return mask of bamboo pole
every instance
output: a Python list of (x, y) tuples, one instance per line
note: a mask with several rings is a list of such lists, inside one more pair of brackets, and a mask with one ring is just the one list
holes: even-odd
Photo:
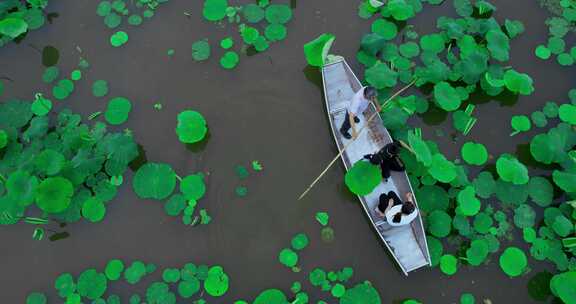
[[(366, 122), (362, 127), (357, 133), (357, 137), (349, 141), (338, 154), (331, 161), (320, 174), (308, 187), (299, 197), (298, 200), (301, 200), (316, 184), (325, 174), (331, 167), (342, 155), (346, 150), (358, 137), (362, 132), (368, 125), (380, 112), (375, 112), (370, 116)], [(391, 96), (383, 103), (382, 107), (384, 107), (393, 99), (410, 87), (416, 82), (416, 79), (410, 83), (402, 88)]]

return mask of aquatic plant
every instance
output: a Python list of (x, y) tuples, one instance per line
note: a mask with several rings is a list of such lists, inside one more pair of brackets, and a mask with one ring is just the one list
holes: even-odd
[(189, 110), (179, 113), (177, 119), (178, 121), (176, 129), (176, 132), (180, 141), (184, 143), (195, 143), (201, 141), (205, 136), (208, 131), (206, 121), (202, 115), (198, 112)]
[(345, 178), (345, 182), (349, 190), (353, 193), (359, 195), (365, 195), (370, 193), (380, 182), (382, 178), (380, 171), (378, 167), (373, 165), (368, 162), (362, 160), (355, 163), (350, 170), (346, 173)]
[(35, 0), (33, 1), (6, 1), (0, 8), (0, 47), (1, 47), (14, 40), (22, 38), (28, 31), (38, 29), (44, 25), (46, 21), (46, 17), (44, 11), (48, 4), (48, 0)]

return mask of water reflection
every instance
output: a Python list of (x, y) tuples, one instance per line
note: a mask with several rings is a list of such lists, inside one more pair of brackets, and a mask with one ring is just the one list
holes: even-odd
[(147, 163), (146, 151), (144, 149), (142, 145), (138, 144), (138, 151), (139, 153), (137, 157), (133, 161), (129, 163), (129, 168), (134, 172), (138, 170), (141, 166)]
[(42, 51), (42, 64), (46, 67), (54, 66), (58, 63), (60, 56), (58, 49), (54, 47), (49, 45), (50, 46), (45, 46)]
[(203, 151), (206, 147), (211, 136), (210, 130), (209, 128), (204, 138), (199, 142), (188, 144), (186, 144), (186, 149), (191, 152), (194, 153), (199, 153)]
[(323, 86), (322, 77), (320, 70), (318, 67), (308, 65), (307, 64), (302, 71), (304, 74), (307, 80), (316, 86), (319, 90), (323, 90)]
[(547, 271), (543, 271), (538, 273), (531, 278), (528, 282), (527, 286), (528, 292), (531, 298), (538, 301), (546, 301), (551, 295), (549, 284), (552, 277), (551, 273)]

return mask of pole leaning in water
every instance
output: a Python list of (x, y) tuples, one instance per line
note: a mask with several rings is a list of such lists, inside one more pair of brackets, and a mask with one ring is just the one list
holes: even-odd
[[(357, 132), (357, 136), (348, 142), (338, 154), (337, 156), (332, 159), (332, 160), (320, 174), (308, 187), (299, 197), (298, 200), (301, 200), (315, 185), (325, 174), (331, 167), (341, 156), (352, 143), (357, 139), (360, 134), (368, 125), (372, 119), (376, 117), (380, 112), (376, 112), (371, 115), (361, 129)], [(404, 87), (402, 88), (387, 99), (381, 106), (384, 107), (393, 99), (410, 87), (416, 82), (416, 78), (414, 80)]]

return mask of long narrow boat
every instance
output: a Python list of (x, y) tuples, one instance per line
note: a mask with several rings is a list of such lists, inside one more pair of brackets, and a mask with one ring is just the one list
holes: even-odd
[[(422, 267), (431, 265), (430, 257), (420, 212), (417, 218), (408, 225), (400, 226), (390, 226), (379, 216), (374, 211), (378, 204), (379, 194), (393, 190), (402, 198), (406, 192), (413, 192), (407, 174), (403, 172), (392, 172), (391, 177), (385, 182), (380, 183), (373, 192), (365, 196), (359, 196), (362, 205), (375, 230), (405, 275)], [(345, 117), (346, 108), (354, 93), (361, 89), (362, 85), (345, 60), (342, 60), (324, 65), (322, 71), (324, 93), (327, 111), (334, 138), (340, 152), (349, 141), (342, 136), (339, 130)], [(353, 143), (352, 142), (342, 155), (342, 160), (347, 171), (351, 168), (354, 163), (362, 159), (364, 155), (373, 153), (380, 150), (384, 146), (393, 140), (383, 124), (381, 118), (377, 115)], [(365, 112), (357, 128), (362, 128), (367, 119), (377, 110), (372, 104)], [(417, 204), (415, 196), (413, 201)]]

